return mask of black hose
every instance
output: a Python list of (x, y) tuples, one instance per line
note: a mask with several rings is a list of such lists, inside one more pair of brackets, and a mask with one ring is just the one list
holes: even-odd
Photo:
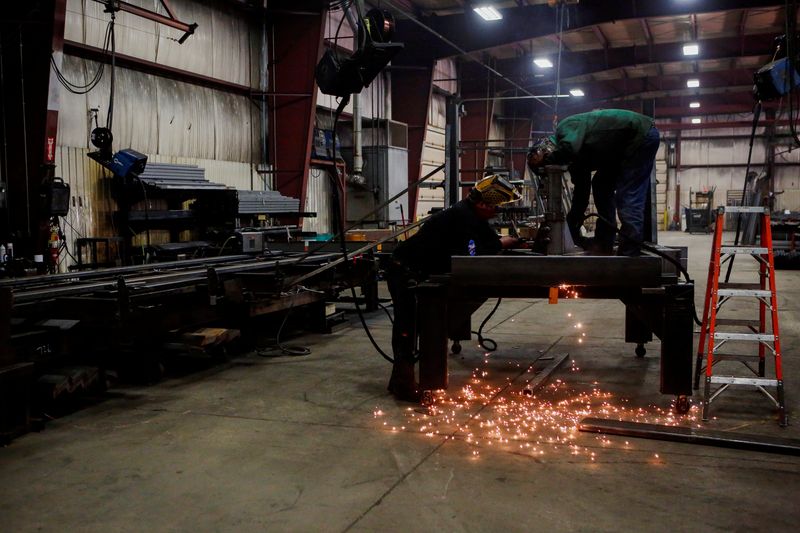
[[(332, 175), (333, 179), (332, 187), (334, 210), (334, 219), (338, 229), (344, 267), (346, 271), (350, 269), (350, 263), (348, 259), (348, 254), (345, 237), (344, 215), (342, 212), (340, 199), (339, 186), (341, 182), (339, 178), (339, 171), (336, 165), (336, 145), (338, 121), (343, 110), (349, 101), (349, 96), (343, 98), (336, 110), (334, 119), (332, 141), (333, 165), (333, 171)], [(345, 278), (351, 292), (352, 297), (360, 322), (372, 345), (381, 356), (390, 363), (394, 363), (394, 359), (381, 349), (374, 338), (367, 324), (360, 307), (352, 280), (346, 274)]]
[(498, 346), (497, 342), (492, 339), (482, 335), (483, 329), (487, 323), (498, 309), (502, 301), (502, 298), (498, 298), (497, 302), (491, 312), (484, 318), (477, 331), (473, 331), (470, 333), (476, 334), (478, 338), (478, 345), (484, 350), (488, 352), (492, 352), (496, 350)]

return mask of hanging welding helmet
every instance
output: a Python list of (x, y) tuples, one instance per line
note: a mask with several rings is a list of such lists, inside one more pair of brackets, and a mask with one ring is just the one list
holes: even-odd
[(527, 163), (530, 170), (537, 174), (542, 172), (543, 167), (547, 164), (552, 154), (556, 151), (557, 147), (552, 137), (542, 137), (535, 141), (529, 151), (527, 157)]
[(496, 174), (485, 177), (476, 183), (475, 187), (470, 192), (470, 198), (475, 202), (483, 201), (489, 206), (494, 207), (519, 200), (522, 196), (514, 185), (509, 182), (506, 178)]

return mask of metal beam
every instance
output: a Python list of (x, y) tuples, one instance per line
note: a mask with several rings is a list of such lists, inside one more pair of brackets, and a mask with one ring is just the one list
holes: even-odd
[[(433, 78), (433, 60), (429, 62), (415, 66), (419, 68), (392, 70), (391, 79), (392, 118), (408, 124), (408, 170), (407, 181), (409, 185), (419, 180), (422, 175), (422, 156), (428, 120), (428, 111), (432, 96)], [(417, 212), (418, 189), (414, 188), (409, 194), (408, 200), (409, 212), (409, 220), (415, 220)], [(398, 61), (402, 61), (404, 57), (398, 57)]]
[(113, 11), (123, 11), (182, 31), (185, 34), (178, 40), (179, 44), (183, 44), (188, 37), (193, 34), (198, 26), (196, 23), (185, 23), (177, 19), (167, 0), (160, 0), (160, 2), (167, 12), (168, 16), (143, 8), (121, 0), (93, 0), (106, 6), (106, 12)]
[[(634, 78), (625, 78), (624, 87), (620, 88), (616, 80), (597, 81), (584, 88), (586, 93), (585, 100), (593, 102), (600, 101), (633, 99), (653, 97), (707, 95), (729, 92), (740, 92), (742, 86), (752, 90), (752, 71), (748, 69), (729, 70), (695, 74), (685, 74), (661, 77), (660, 86), (657, 90), (649, 86), (648, 77)], [(700, 88), (688, 88), (685, 81), (690, 78), (698, 79), (700, 83)], [(570, 98), (565, 105), (581, 102), (577, 99)], [(572, 85), (582, 86), (581, 82)]]
[(671, 426), (595, 418), (586, 418), (581, 421), (579, 428), (582, 432), (601, 433), (629, 437), (661, 440), (760, 452), (796, 456), (800, 456), (800, 440), (783, 438), (768, 438), (762, 435), (752, 435), (735, 433), (730, 431), (706, 430), (677, 426)]
[(592, 25), (592, 29), (599, 42), (601, 46), (605, 49), (609, 47), (609, 42), (599, 25)]
[[(273, 181), (277, 190), (283, 194), (300, 200), (299, 212), (305, 211), (305, 206), (317, 93), (314, 75), (316, 64), (322, 52), (325, 21), (324, 11), (320, 9), (317, 15), (312, 17), (306, 14), (278, 13), (272, 17), (271, 35), (272, 39), (270, 64), (269, 91), (274, 94), (307, 94), (311, 96), (280, 99), (276, 95), (269, 99), (269, 137), (272, 141), (269, 156), (273, 173)], [(295, 220), (298, 225), (303, 221)]]
[[(531, 6), (508, 8), (504, 10), (504, 18), (490, 26), (485, 25), (477, 26), (478, 21), (468, 13), (423, 18), (424, 22), (446, 38), (454, 42), (468, 52), (489, 49), (548, 35), (553, 33), (552, 19), (553, 11), (548, 5), (539, 4)], [(773, 7), (777, 4), (774, 0), (707, 0), (703, 2), (680, 2), (645, 0), (632, 0), (624, 2), (609, 2), (605, 0), (583, 0), (573, 8), (566, 31), (599, 24), (631, 19), (686, 15), (752, 8)], [(453, 55), (453, 49), (437, 43), (431, 53), (438, 58)], [(409, 23), (400, 19), (397, 30), (401, 36)]]
[[(650, 64), (684, 63), (686, 60), (682, 53), (682, 43), (672, 43), (654, 44), (646, 48), (639, 46), (612, 48), (605, 50), (600, 49), (562, 53), (562, 61), (561, 74), (562, 80), (599, 73), (627, 66), (640, 66)], [(768, 34), (746, 35), (743, 41), (737, 37), (728, 37), (699, 41), (701, 51), (698, 60), (717, 60), (741, 57), (768, 56), (773, 52), (773, 33)], [(530, 56), (497, 60), (496, 68), (507, 76), (530, 88), (552, 83), (553, 72), (545, 72), (545, 78), (534, 78)]]
[(741, 43), (741, 53), (744, 54), (745, 38), (745, 32), (748, 19), (750, 13), (750, 9), (742, 9), (739, 25), (739, 39)]
[[(460, 141), (470, 142), (481, 141), (488, 139), (496, 103), (491, 97), (495, 95), (496, 84), (494, 79), (485, 75), (481, 78), (475, 74), (481, 73), (474, 64), (464, 64), (461, 72), (469, 81), (462, 82), (461, 91), (465, 113), (460, 119)], [(469, 150), (462, 150), (459, 165), (463, 181), (477, 181), (483, 176), (488, 148), (482, 146)], [(467, 191), (462, 190), (462, 194)]]
[[(145, 60), (137, 57), (116, 53), (116, 65), (120, 67), (147, 73), (166, 78), (223, 91), (234, 94), (245, 95), (251, 95), (252, 91), (250, 87), (233, 83), (223, 80)], [(90, 60), (110, 64), (112, 58), (100, 48), (73, 41), (66, 40), (63, 45), (64, 53)]]
[(653, 287), (661, 285), (662, 259), (651, 255), (645, 255), (640, 257), (592, 256), (576, 256), (555, 255), (551, 256), (498, 256), (452, 257), (452, 281), (463, 288), (469, 286), (522, 288), (539, 287), (555, 287), (563, 284), (572, 285), (588, 285), (598, 287)]
[[(724, 122), (707, 122), (698, 124), (684, 123), (659, 123), (657, 128), (661, 131), (676, 131), (703, 130), (737, 128), (752, 128), (752, 121), (726, 121)], [(785, 126), (789, 125), (789, 121), (785, 119), (776, 120), (761, 120), (759, 126)], [(683, 140), (692, 140), (692, 138), (683, 137)], [(680, 168), (689, 168), (686, 164)], [(724, 165), (712, 165), (715, 167)]]

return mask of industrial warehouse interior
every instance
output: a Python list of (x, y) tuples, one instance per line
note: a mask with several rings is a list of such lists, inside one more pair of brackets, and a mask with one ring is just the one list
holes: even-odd
[(0, 518), (6, 531), (794, 531), (800, 521), (800, 303), (800, 36), (797, 0), (29, 0), (4, 3), (0, 26)]

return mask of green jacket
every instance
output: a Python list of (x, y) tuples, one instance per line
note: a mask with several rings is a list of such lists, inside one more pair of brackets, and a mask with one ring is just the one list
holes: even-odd
[(570, 176), (574, 186), (571, 209), (567, 217), (568, 226), (576, 242), (580, 239), (579, 228), (589, 201), (591, 186), (591, 173), (601, 168), (619, 168), (624, 162), (639, 146), (654, 123), (653, 118), (626, 110), (610, 109), (577, 114), (566, 118), (558, 124), (555, 136), (551, 137), (557, 148), (548, 159), (549, 164), (569, 165)]
[(609, 109), (577, 114), (566, 118), (559, 122), (553, 140), (557, 147), (556, 151), (551, 155), (548, 162), (552, 164), (570, 165), (574, 164), (594, 170), (605, 166), (619, 164), (632, 155), (654, 124), (653, 118), (627, 110)]

